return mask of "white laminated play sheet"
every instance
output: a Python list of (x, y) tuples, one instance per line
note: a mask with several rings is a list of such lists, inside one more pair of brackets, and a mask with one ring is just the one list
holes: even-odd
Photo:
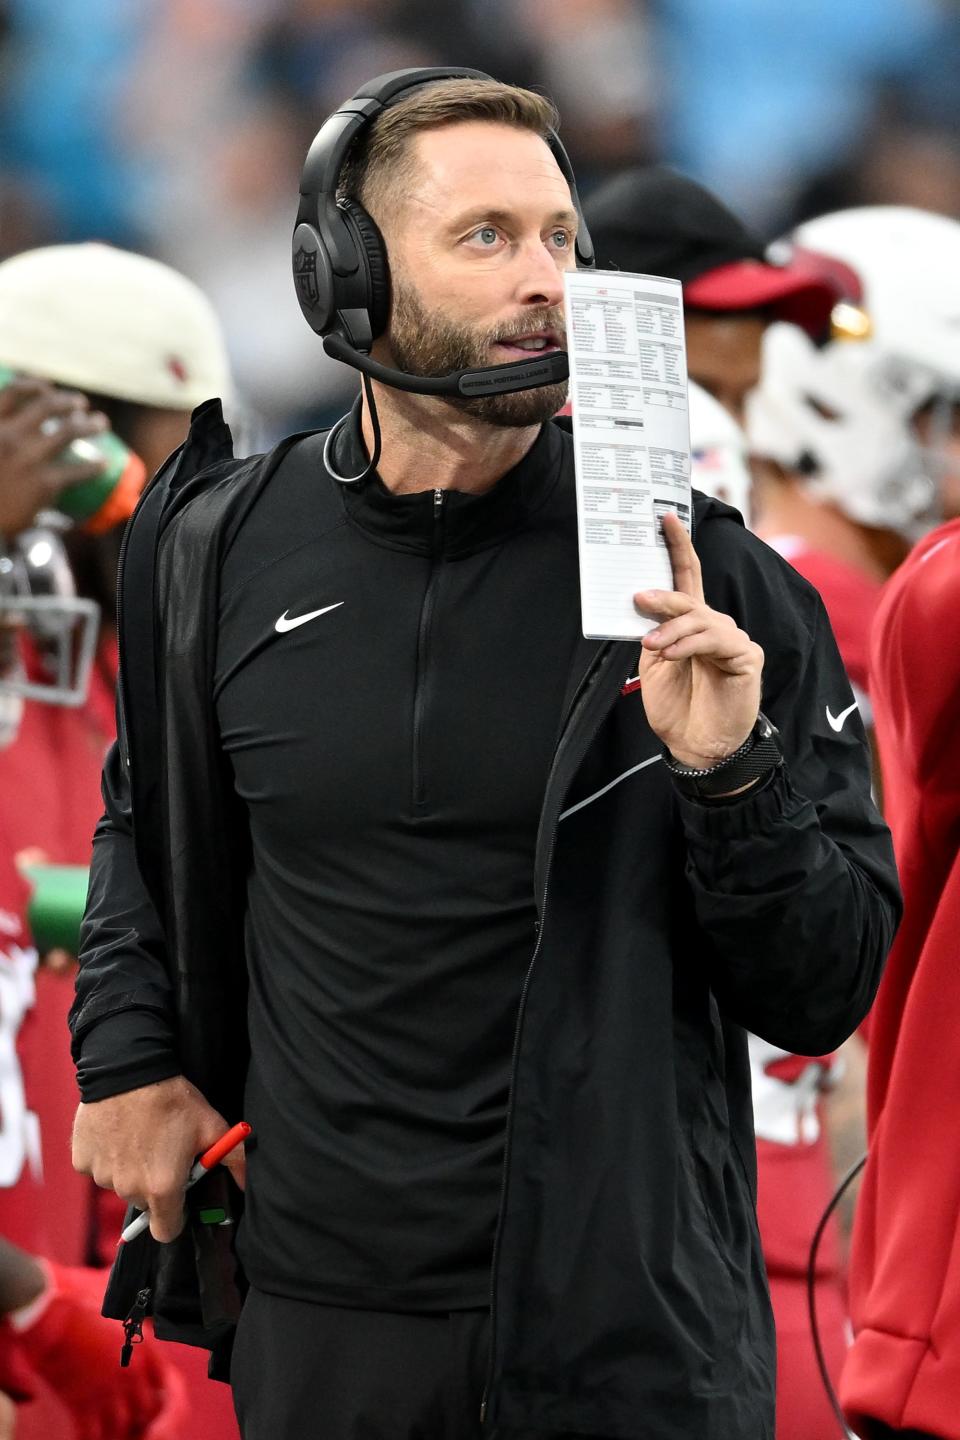
[(672, 509), (690, 530), (690, 443), (681, 284), (672, 279), (627, 273), (583, 270), (565, 274), (565, 299), (576, 478), (583, 633), (586, 637), (628, 639), (642, 636), (656, 623), (637, 614), (631, 598), (638, 589), (674, 589), (669, 553), (660, 529), (660, 516)]

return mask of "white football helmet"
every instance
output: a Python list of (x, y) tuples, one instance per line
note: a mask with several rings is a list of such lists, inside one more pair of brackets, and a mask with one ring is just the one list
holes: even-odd
[(860, 278), (863, 293), (858, 304), (840, 304), (834, 311), (833, 337), (819, 350), (797, 327), (775, 323), (765, 332), (762, 382), (748, 401), (747, 430), (751, 451), (807, 476), (810, 493), (831, 501), (860, 524), (894, 530), (912, 542), (940, 519), (940, 480), (947, 460), (944, 446), (922, 446), (910, 421), (918, 410), (934, 402), (948, 412), (960, 396), (960, 223), (909, 207), (877, 206), (837, 212), (804, 224), (785, 242), (844, 261)]
[[(95, 601), (78, 596), (62, 539), (55, 530), (38, 525), (24, 531), (0, 549), (0, 739), (0, 750), (17, 738), (24, 700), (75, 707), (83, 704), (86, 698), (99, 628), (99, 607)], [(38, 657), (38, 669), (28, 674), (24, 668), (16, 636), (21, 629), (31, 635)]]
[(695, 488), (738, 509), (749, 527), (751, 519), (750, 508), (751, 477), (748, 471), (746, 437), (728, 411), (708, 392), (695, 382), (689, 381), (689, 415), (691, 450), (691, 483)]

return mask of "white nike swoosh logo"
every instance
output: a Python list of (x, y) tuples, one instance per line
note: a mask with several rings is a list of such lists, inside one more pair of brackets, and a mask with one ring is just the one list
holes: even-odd
[(299, 616), (290, 618), (287, 611), (276, 621), (275, 630), (279, 633), (285, 633), (346, 603), (341, 601)]
[(836, 717), (832, 714), (829, 706), (826, 707), (826, 717), (828, 722), (833, 730), (838, 733), (842, 730), (845, 720), (857, 707), (857, 702), (855, 701)]

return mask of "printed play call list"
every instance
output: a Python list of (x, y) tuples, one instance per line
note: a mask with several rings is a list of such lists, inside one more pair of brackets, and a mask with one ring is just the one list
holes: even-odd
[(631, 596), (642, 588), (673, 589), (671, 566), (659, 522), (665, 512), (673, 509), (690, 529), (690, 465), (686, 367), (680, 282), (661, 277), (585, 270), (565, 275), (565, 297), (576, 475), (583, 634), (588, 637), (628, 639), (642, 636), (655, 623), (635, 613)]

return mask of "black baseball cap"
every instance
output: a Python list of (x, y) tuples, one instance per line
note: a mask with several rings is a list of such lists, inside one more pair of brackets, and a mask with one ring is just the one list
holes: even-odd
[(767, 310), (773, 318), (793, 322), (818, 339), (828, 330), (832, 309), (840, 299), (856, 299), (860, 288), (853, 272), (823, 256), (787, 246), (768, 252), (762, 241), (706, 187), (667, 167), (644, 167), (619, 173), (601, 185), (584, 203), (584, 214), (594, 244), (598, 267), (672, 277), (681, 281), (687, 307), (716, 312)]

